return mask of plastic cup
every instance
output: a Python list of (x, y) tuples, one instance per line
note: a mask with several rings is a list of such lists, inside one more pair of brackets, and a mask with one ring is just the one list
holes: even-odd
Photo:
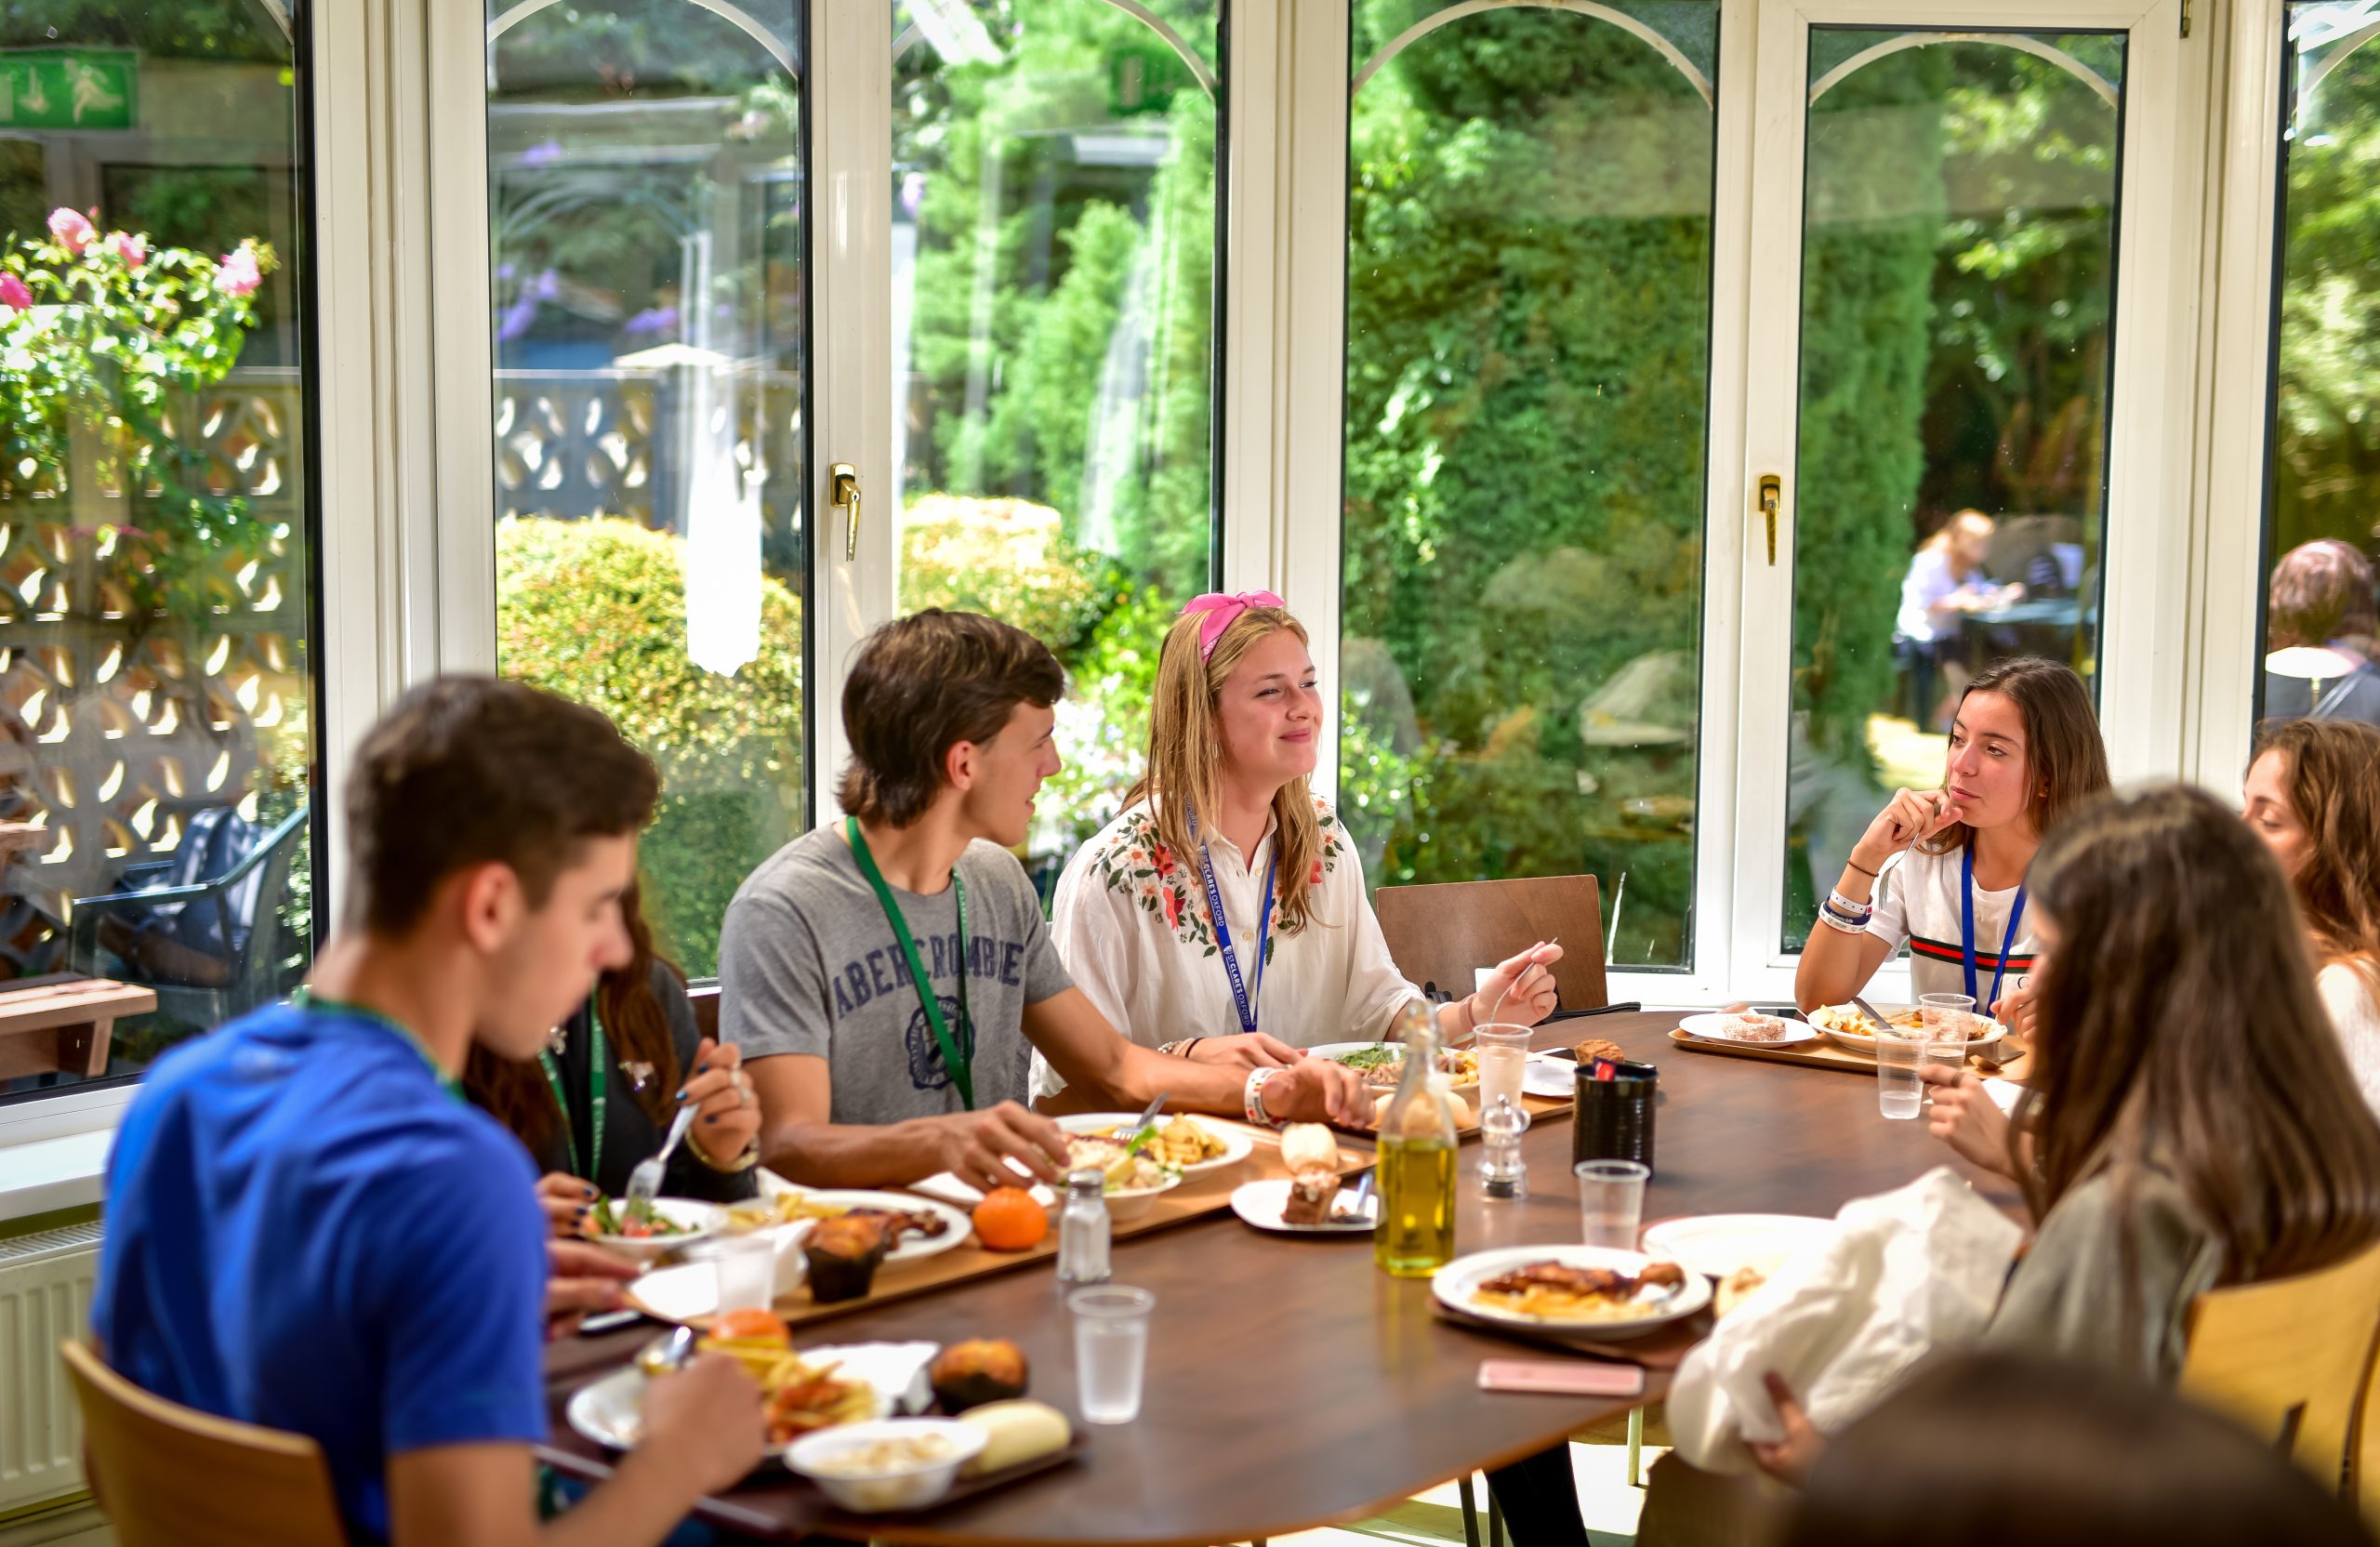
[(711, 1263), (717, 1276), (717, 1315), (723, 1315), (740, 1310), (771, 1308), (774, 1296), (775, 1251), (774, 1240), (765, 1232), (744, 1236), (720, 1237), (705, 1244), (699, 1255)]
[(1918, 1073), (1928, 1044), (1921, 1038), (1897, 1036), (1886, 1030), (1876, 1038), (1876, 1059), (1880, 1114), (1889, 1119), (1912, 1119), (1918, 1117), (1923, 1106), (1922, 1083)]
[(1646, 1182), (1651, 1173), (1646, 1166), (1629, 1160), (1597, 1159), (1579, 1162), (1572, 1168), (1579, 1182), (1582, 1238), (1587, 1245), (1636, 1250)]
[(1149, 1320), (1156, 1301), (1152, 1291), (1125, 1286), (1109, 1285), (1078, 1289), (1066, 1298), (1074, 1317), (1078, 1399), (1083, 1419), (1091, 1423), (1123, 1424), (1136, 1420), (1142, 1404)]
[(1973, 997), (1962, 994), (1927, 994), (1920, 997), (1920, 1007), (1923, 1025), (1929, 1039), (1954, 1035), (1964, 1041), (1969, 1035), (1977, 1006)]
[(1533, 1032), (1529, 1028), (1493, 1023), (1476, 1029), (1473, 1045), (1479, 1065), (1478, 1107), (1483, 1113), (1492, 1107), (1499, 1094), (1509, 1098), (1516, 1111), (1524, 1108), (1524, 1075)]

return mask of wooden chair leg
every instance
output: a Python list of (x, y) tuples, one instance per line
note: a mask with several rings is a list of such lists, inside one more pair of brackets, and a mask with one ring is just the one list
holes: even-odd
[(1466, 1547), (1481, 1547), (1481, 1539), (1472, 1474), (1466, 1472), (1459, 1480), (1458, 1486), (1461, 1503)]
[(1642, 1457), (1645, 1417), (1643, 1408), (1631, 1408), (1628, 1416), (1626, 1470), (1626, 1483), (1633, 1488), (1643, 1488)]

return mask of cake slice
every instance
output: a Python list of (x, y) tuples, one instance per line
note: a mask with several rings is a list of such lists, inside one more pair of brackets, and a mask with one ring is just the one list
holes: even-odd
[(1297, 1172), (1290, 1181), (1282, 1219), (1287, 1225), (1316, 1226), (1329, 1223), (1330, 1210), (1339, 1190), (1339, 1177), (1335, 1171), (1322, 1167), (1310, 1167)]

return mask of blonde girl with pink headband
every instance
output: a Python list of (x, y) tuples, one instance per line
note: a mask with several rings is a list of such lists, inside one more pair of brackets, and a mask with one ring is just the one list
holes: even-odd
[[(1266, 1078), (1316, 1044), (1384, 1036), (1403, 1006), (1422, 996), (1393, 963), (1366, 892), (1358, 856), (1334, 813), (1310, 787), (1325, 719), (1305, 630), (1276, 594), (1206, 594), (1190, 602), (1163, 641), (1157, 677), (1147, 765), (1120, 814), (1074, 855), (1058, 884), (1052, 937), (1074, 980), (1111, 1024), (1135, 1041), (1195, 1059), (1248, 1068), (1250, 1107)], [(1540, 945), (1503, 962), (1478, 993), (1436, 1010), (1442, 1033), (1459, 1043), (1495, 1011), (1500, 1023), (1532, 1025), (1553, 1010), (1558, 945)], [(1062, 1087), (1045, 1064), (1036, 1062), (1035, 1093), (1047, 1097)]]

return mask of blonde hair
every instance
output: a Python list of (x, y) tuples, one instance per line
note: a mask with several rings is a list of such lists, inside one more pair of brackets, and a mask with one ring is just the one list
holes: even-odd
[[(1224, 628), (1208, 659), (1200, 661), (1198, 635), (1205, 615), (1185, 615), (1171, 626), (1161, 647), (1152, 704), (1146, 772), (1127, 796), (1126, 805), (1146, 799), (1154, 817), (1158, 841), (1177, 855), (1186, 856), (1197, 847), (1190, 833), (1190, 813), (1214, 813), (1220, 806), (1222, 744), (1215, 713), (1223, 683), (1250, 647), (1285, 629), (1310, 643), (1306, 629), (1284, 608), (1250, 607)], [(1321, 850), (1320, 823), (1307, 779), (1302, 776), (1280, 787), (1273, 800), (1280, 932), (1295, 935), (1309, 920), (1310, 878)]]

